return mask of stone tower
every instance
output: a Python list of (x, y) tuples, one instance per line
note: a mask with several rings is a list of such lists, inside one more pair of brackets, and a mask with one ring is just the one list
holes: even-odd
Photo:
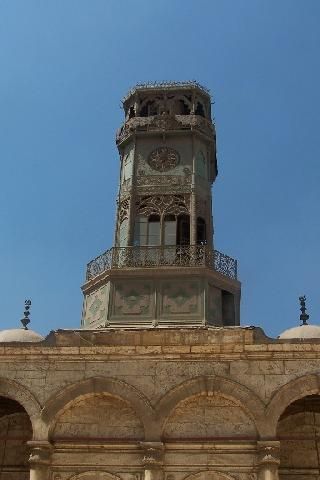
[(239, 325), (240, 284), (237, 280), (237, 262), (214, 249), (211, 187), (217, 175), (215, 127), (211, 119), (211, 98), (207, 90), (195, 82), (166, 82), (136, 85), (123, 100), (125, 119), (116, 139), (120, 157), (120, 178), (114, 246), (88, 264), (86, 281), (83, 287), (84, 301), (82, 324), (83, 328), (128, 327), (196, 326), (203, 325), (228, 326)]

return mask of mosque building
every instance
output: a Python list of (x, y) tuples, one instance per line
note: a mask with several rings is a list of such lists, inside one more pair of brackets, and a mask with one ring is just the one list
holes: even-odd
[(31, 302), (26, 301), (22, 328), (0, 331), (0, 480), (320, 480), (320, 326), (309, 324), (305, 297), (300, 297), (300, 325), (285, 331), (276, 339), (267, 337), (260, 327), (240, 326), (240, 305), (241, 287), (237, 273), (237, 260), (215, 249), (212, 209), (212, 185), (218, 175), (215, 126), (212, 121), (211, 98), (207, 89), (194, 81), (138, 84), (123, 99), (125, 120), (116, 137), (120, 160), (120, 177), (114, 246), (88, 264), (82, 292), (84, 297), (81, 326), (78, 330), (63, 329), (50, 332), (45, 338), (28, 328)]

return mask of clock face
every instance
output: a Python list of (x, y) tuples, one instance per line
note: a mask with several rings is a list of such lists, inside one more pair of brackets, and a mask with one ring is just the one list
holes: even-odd
[(148, 163), (152, 169), (162, 172), (165, 172), (174, 168), (179, 164), (179, 153), (175, 150), (169, 147), (158, 147), (150, 153), (148, 159)]

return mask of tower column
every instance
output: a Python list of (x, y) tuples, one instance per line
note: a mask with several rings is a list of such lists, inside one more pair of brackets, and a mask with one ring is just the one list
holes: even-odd
[(280, 441), (257, 441), (258, 457), (257, 466), (258, 476), (258, 480), (279, 480), (278, 472), (278, 468), (280, 463)]

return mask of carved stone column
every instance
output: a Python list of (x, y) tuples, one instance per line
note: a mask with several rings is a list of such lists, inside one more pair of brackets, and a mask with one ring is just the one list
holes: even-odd
[(141, 442), (140, 445), (144, 452), (142, 463), (144, 470), (144, 480), (163, 480), (163, 460), (164, 446), (162, 442)]
[(31, 451), (29, 459), (30, 469), (30, 480), (48, 480), (48, 468), (50, 464), (51, 456), (51, 449), (52, 447), (50, 443), (46, 441), (40, 442), (33, 441), (29, 441), (27, 446), (31, 447)]
[(258, 480), (279, 480), (278, 472), (278, 468), (280, 463), (280, 441), (257, 441), (257, 464)]

